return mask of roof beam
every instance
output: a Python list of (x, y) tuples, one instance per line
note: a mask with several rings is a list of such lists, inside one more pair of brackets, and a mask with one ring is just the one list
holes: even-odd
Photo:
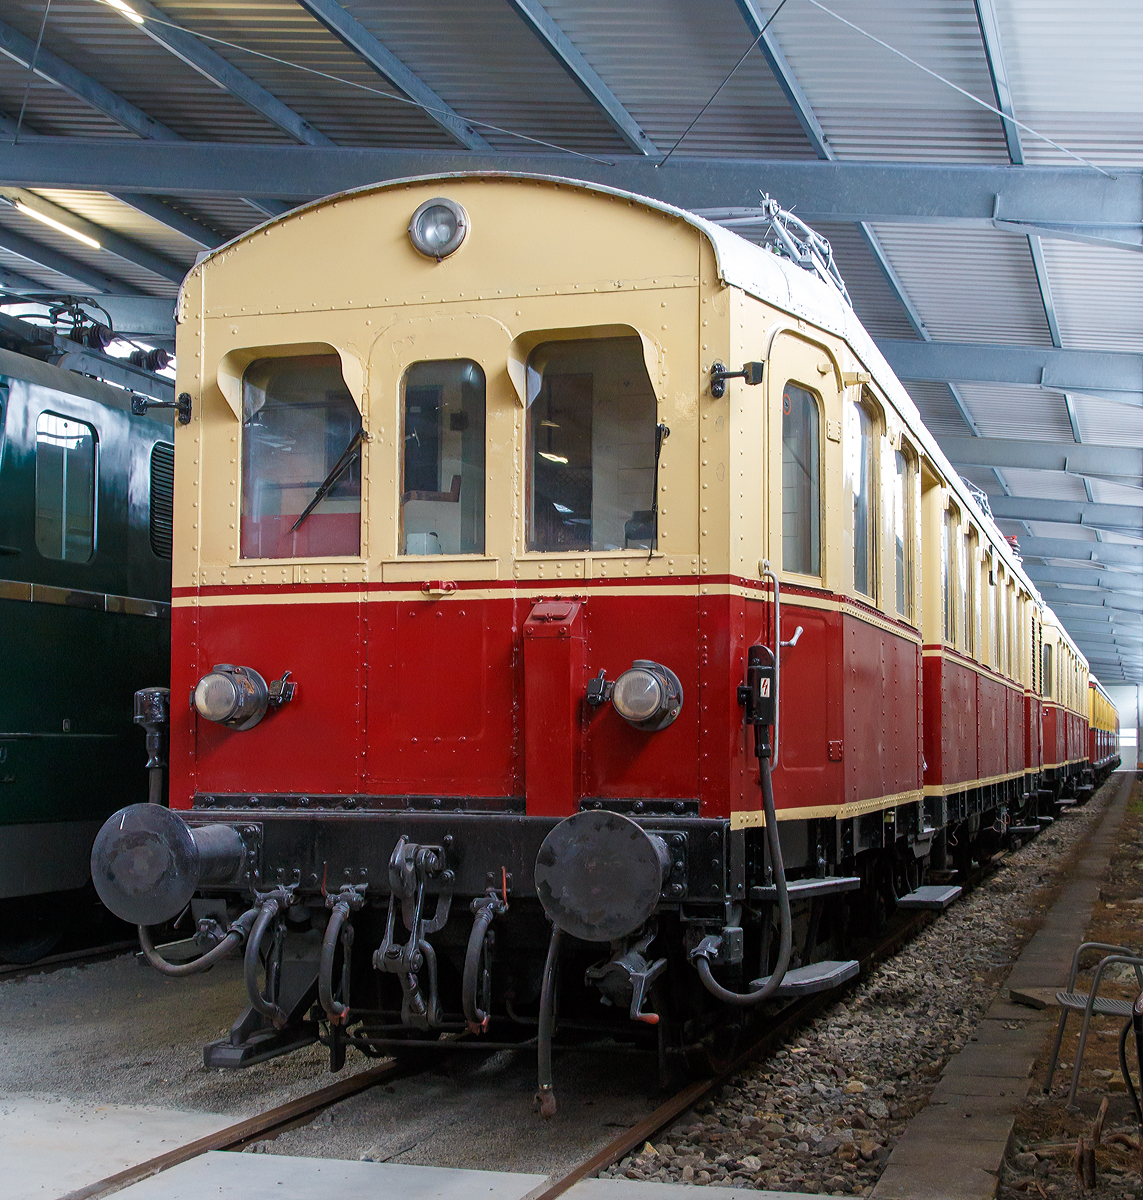
[(782, 51), (771, 33), (765, 29), (767, 18), (755, 0), (735, 0), (751, 34), (755, 39), (775, 78), (786, 97), (807, 138), (820, 160), (832, 160), (834, 156), (824, 131)]
[(903, 380), (954, 381), (975, 381), (1032, 385), (1063, 392), (1120, 392), (1138, 396), (1143, 404), (1143, 354), (1102, 351), (1066, 350), (1053, 347), (1035, 347), (946, 342), (919, 343), (914, 341), (880, 340), (877, 345), (895, 373)]
[(69, 278), (85, 286), (102, 292), (140, 294), (138, 289), (120, 280), (111, 278), (95, 268), (7, 228), (0, 227), (0, 247)]
[(427, 117), (447, 132), (466, 149), (491, 149), (489, 143), (367, 29), (335, 0), (296, 0), (302, 7), (331, 33), (351, 49), (386, 80), (398, 88), (421, 107)]
[(115, 198), (130, 207), (187, 238), (206, 249), (213, 249), (223, 244), (227, 239), (189, 216), (177, 210), (157, 197), (134, 193), (121, 192), (115, 194)]
[(102, 250), (171, 282), (180, 283), (188, 269), (115, 232), (88, 220), (40, 196), (21, 188), (4, 189), (0, 197), (8, 199), (95, 240)]
[(629, 147), (639, 155), (658, 156), (659, 150), (625, 107), (587, 61), (538, 0), (506, 0)]
[[(4, 291), (25, 292), (50, 292), (55, 290), (40, 282), (6, 268), (0, 268), (0, 286)], [(0, 303), (12, 303), (6, 297), (0, 297)]]
[(989, 503), (993, 516), (999, 519), (1041, 521), (1086, 525), (1091, 525), (1097, 522), (1104, 527), (1118, 525), (1143, 534), (1143, 509), (1137, 506), (1130, 506), (1038, 498), (1021, 498), (1006, 496), (990, 496)]
[(137, 27), (154, 41), (217, 86), (226, 91), (297, 141), (306, 145), (331, 147), (334, 143), (272, 94), (214, 51), (192, 33), (178, 26), (147, 0), (132, 0), (131, 7), (146, 20)]
[(1089, 541), (1070, 538), (1046, 538), (1034, 536), (1019, 538), (1020, 551), (1023, 558), (1045, 558), (1076, 559), (1111, 565), (1126, 564), (1143, 566), (1143, 544), (1137, 546), (1118, 543)]
[[(37, 55), (33, 42), (0, 20), (0, 52), (26, 68), (35, 54), (36, 74), (67, 91), (124, 128), (147, 140), (170, 142), (184, 142), (182, 136), (140, 110), (133, 105), (41, 46)], [(276, 215), (285, 208), (279, 202), (266, 199), (247, 201), (265, 215)], [(15, 131), (15, 122), (4, 117), (4, 129)], [(165, 216), (153, 216), (158, 220), (169, 223)], [(124, 196), (118, 196), (126, 203), (132, 203)], [(170, 226), (184, 232), (177, 224)], [(138, 204), (131, 205), (142, 211)]]
[(0, 52), (26, 68), (35, 55), (36, 75), (60, 87), (123, 127), (145, 139), (160, 141), (182, 141), (179, 135), (41, 46), (37, 55), (34, 43), (9, 25), (0, 20)]
[[(1119, 591), (1138, 592), (1142, 590), (1139, 580), (1143, 579), (1143, 564), (1135, 571), (1120, 566), (1109, 570), (1100, 564), (1078, 561), (1067, 567), (1041, 565), (1035, 562), (1026, 561), (1023, 565), (1026, 572), (1035, 582), (1071, 584), (1079, 583), (1096, 585), (1102, 587), (1104, 579), (1110, 582), (1106, 589), (1110, 592)], [(1110, 586), (1111, 581), (1122, 581), (1124, 585), (1122, 589)]]
[(662, 167), (645, 156), (623, 156), (610, 163), (573, 155), (185, 142), (176, 145), (44, 137), (18, 146), (0, 145), (0, 178), (26, 186), (67, 186), (107, 191), (234, 196), (287, 197), (304, 200), (363, 185), (442, 172), (486, 170), (570, 176), (651, 196), (693, 211), (758, 213), (759, 186), (806, 221), (876, 221), (992, 228), (997, 196), (1009, 215), (1048, 226), (1111, 230), (1143, 240), (1143, 171), (1119, 169), (1113, 178), (1074, 168), (919, 164), (852, 161), (675, 158)]
[(1003, 115), (1002, 122), (1010, 158), (1015, 165), (1022, 165), (1024, 161), (1019, 129), (1013, 120), (1014, 108), (993, 0), (975, 0), (978, 22), (998, 108)]
[(940, 446), (953, 464), (1061, 471), (1103, 478), (1125, 477), (1137, 480), (1143, 475), (1143, 449), (1120, 446), (1079, 445), (981, 437), (977, 438), (940, 438)]

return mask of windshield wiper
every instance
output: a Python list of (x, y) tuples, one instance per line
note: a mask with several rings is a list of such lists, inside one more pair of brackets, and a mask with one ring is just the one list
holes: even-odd
[(345, 450), (325, 479), (319, 486), (310, 502), (291, 527), (290, 532), (294, 532), (308, 517), (329, 493), (354, 460), (360, 455), (360, 447), (365, 437), (363, 429), (359, 428), (353, 436)]

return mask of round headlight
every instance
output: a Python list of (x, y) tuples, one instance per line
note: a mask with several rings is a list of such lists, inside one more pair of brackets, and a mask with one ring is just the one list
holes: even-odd
[(623, 673), (616, 682), (612, 697), (612, 703), (621, 716), (632, 722), (646, 721), (657, 713), (662, 701), (662, 688), (655, 675), (644, 669), (632, 669)]
[(262, 676), (252, 668), (227, 664), (218, 664), (198, 681), (193, 694), (193, 705), (198, 714), (205, 719), (238, 730), (247, 730), (259, 723), (269, 708), (269, 690)]
[(422, 255), (440, 260), (452, 254), (461, 246), (468, 232), (469, 220), (465, 209), (459, 204), (446, 198), (438, 197), (426, 201), (417, 208), (411, 219), (408, 232), (414, 248)]
[(681, 683), (673, 671), (661, 664), (648, 660), (636, 660), (631, 667), (616, 679), (611, 694), (612, 705), (621, 716), (636, 728), (650, 732), (664, 729), (674, 721), (680, 712), (683, 700)]
[(194, 694), (194, 705), (199, 714), (206, 719), (220, 723), (225, 721), (232, 716), (239, 702), (238, 690), (232, 676), (213, 672), (204, 676), (197, 684)]

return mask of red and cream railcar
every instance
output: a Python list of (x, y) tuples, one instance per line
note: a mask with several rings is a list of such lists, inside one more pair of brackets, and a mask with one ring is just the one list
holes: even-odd
[[(1066, 741), (1040, 758), (1036, 639), (1071, 652), (1010, 548), (923, 427), (916, 410), (835, 285), (718, 227), (651, 201), (565, 180), (463, 174), (369, 188), (298, 209), (206, 257), (188, 276), (178, 303), (178, 388), (191, 414), (177, 429), (170, 809), (130, 808), (106, 826), (94, 853), (101, 893), (120, 914), (146, 925), (193, 901), (204, 939), (245, 948), (251, 1010), (207, 1059), (221, 1065), (251, 1062), (318, 1036), (308, 1012), (318, 997), (336, 1063), (349, 1037), (364, 1046), (538, 1019), (544, 1045), (562, 958), (561, 1008), (643, 1033), (660, 1013), (667, 1043), (693, 1041), (724, 1019), (723, 1001), (772, 993), (797, 961), (802, 991), (848, 974), (809, 966), (841, 948), (854, 913), (873, 917), (916, 880), (951, 828), (961, 847), (1036, 790), (1039, 774), (1074, 762), (1073, 692), (1042, 697)], [(749, 717), (764, 744), (773, 701), (773, 821), (768, 824)]]
[(1117, 708), (1104, 688), (1094, 677), (1089, 677), (1088, 740), (1087, 759), (1095, 784), (1120, 765), (1119, 744), (1119, 721)]

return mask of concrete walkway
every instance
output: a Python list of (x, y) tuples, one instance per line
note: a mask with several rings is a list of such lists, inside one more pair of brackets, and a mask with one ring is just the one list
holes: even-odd
[[(123, 1200), (248, 1200), (254, 1195), (265, 1200), (315, 1200), (331, 1196), (341, 1200), (523, 1200), (542, 1191), (547, 1180), (541, 1175), (283, 1156), (216, 1152), (205, 1155), (116, 1193)], [(680, 1186), (621, 1179), (584, 1180), (565, 1193), (569, 1200), (679, 1200)], [(716, 1195), (729, 1200), (821, 1200), (825, 1198), (791, 1193), (719, 1188)]]
[(233, 1124), (234, 1116), (146, 1106), (99, 1104), (56, 1097), (0, 1093), (0, 1196), (5, 1200), (50, 1200)]
[[(1135, 774), (1114, 774), (1108, 786), (1117, 789), (1106, 814), (1079, 852), (1067, 883), (1012, 969), (1003, 988), (968, 1044), (949, 1062), (926, 1107), (913, 1120), (894, 1149), (872, 1194), (873, 1200), (991, 1200), (997, 1193), (999, 1172), (1011, 1138), (1016, 1112), (1033, 1084), (1030, 1072), (1048, 1031), (1059, 1018), (1054, 1008), (1039, 1011), (1012, 1004), (1007, 997), (1011, 989), (1064, 987), (1072, 957), (1088, 926), (1100, 883), (1117, 842)], [(1019, 1020), (1021, 1028), (1005, 1028)]]

